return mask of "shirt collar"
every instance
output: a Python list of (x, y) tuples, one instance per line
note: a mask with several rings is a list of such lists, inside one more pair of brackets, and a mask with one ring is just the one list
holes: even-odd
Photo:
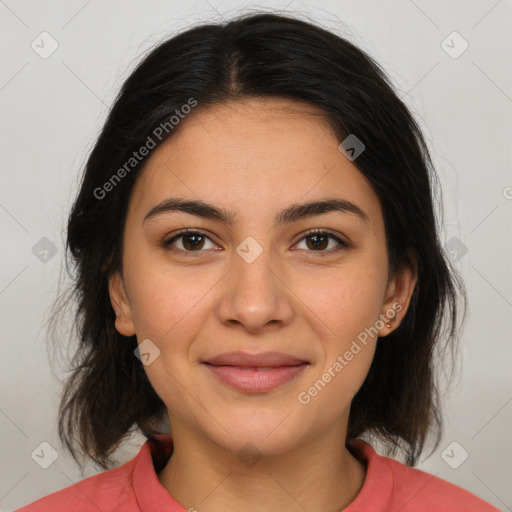
[(158, 473), (162, 470), (172, 453), (173, 447), (172, 438), (170, 434), (157, 434), (153, 436), (157, 441), (147, 440), (140, 450), (137, 456), (133, 474), (133, 486), (136, 498), (141, 509), (145, 512), (161, 512), (163, 505), (168, 512), (182, 512), (186, 510), (178, 503), (174, 499), (162, 485), (158, 479)]
[(382, 512), (389, 511), (392, 506), (394, 483), (392, 470), (386, 462), (386, 458), (378, 455), (370, 444), (360, 439), (353, 439), (347, 442), (347, 447), (356, 458), (366, 466), (366, 476), (362, 487), (360, 491), (354, 499), (342, 512), (366, 512), (371, 509), (374, 512)]
[[(133, 485), (136, 497), (140, 507), (144, 512), (160, 512), (164, 504), (169, 512), (184, 512), (185, 508), (178, 503), (174, 499), (162, 485), (158, 479), (158, 474), (163, 468), (172, 454), (173, 446), (171, 434), (157, 434), (153, 437), (157, 441), (147, 440), (140, 450), (137, 456), (133, 474)], [(371, 445), (360, 439), (352, 439), (347, 443), (347, 447), (353, 455), (366, 466), (366, 476), (362, 487), (359, 493), (343, 512), (367, 512), (369, 505), (373, 512), (385, 512), (392, 504), (393, 482), (393, 474), (384, 457), (380, 457), (375, 451)]]

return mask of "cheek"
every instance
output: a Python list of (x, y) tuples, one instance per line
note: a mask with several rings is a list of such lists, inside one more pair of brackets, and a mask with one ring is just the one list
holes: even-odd
[(373, 359), (376, 344), (375, 339), (369, 338), (364, 343), (357, 338), (350, 341), (338, 338), (335, 343), (326, 348), (325, 361), (318, 367), (316, 372), (306, 384), (304, 388), (300, 389), (296, 397), (299, 406), (304, 408), (317, 425), (329, 424), (337, 418), (341, 411), (348, 410), (354, 397), (361, 387), (367, 375)]
[(363, 264), (346, 265), (337, 269), (332, 269), (328, 272), (313, 272), (306, 276), (302, 275), (297, 281), (294, 290), (296, 294), (307, 307), (303, 309), (314, 325), (317, 332), (324, 333), (329, 344), (339, 349), (375, 323), (381, 313), (386, 279), (385, 269), (381, 269), (378, 265)]
[(313, 331), (317, 333), (320, 343), (319, 365), (307, 389), (302, 389), (304, 401), (297, 397), (299, 403), (309, 402), (307, 408), (312, 404), (329, 403), (331, 407), (325, 408), (319, 407), (317, 414), (324, 420), (334, 416), (340, 407), (348, 406), (364, 381), (372, 362), (379, 331), (383, 326), (377, 323), (380, 318), (386, 276), (383, 270), (374, 265), (369, 265), (363, 264), (344, 267), (330, 273), (327, 279), (315, 279), (310, 277), (298, 293), (308, 307), (303, 310)]
[(157, 340), (163, 343), (170, 339), (187, 339), (201, 325), (198, 319), (204, 310), (206, 301), (204, 300), (209, 290), (214, 287), (217, 280), (212, 272), (206, 272), (197, 267), (172, 264), (165, 260), (165, 255), (156, 252), (148, 254), (144, 254), (125, 259), (125, 267), (130, 286), (132, 313), (137, 335)]

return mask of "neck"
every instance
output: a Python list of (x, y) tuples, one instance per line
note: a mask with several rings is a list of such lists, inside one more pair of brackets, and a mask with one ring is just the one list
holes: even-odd
[(280, 455), (262, 455), (251, 462), (242, 463), (237, 454), (226, 450), (210, 440), (187, 429), (173, 425), (173, 454), (158, 476), (160, 482), (177, 502), (189, 510), (203, 512), (230, 512), (237, 509), (249, 512), (266, 512), (272, 510), (295, 512), (313, 511), (338, 512), (345, 508), (355, 497), (362, 487), (365, 476), (365, 466), (355, 458), (345, 446), (346, 431), (340, 435), (339, 424), (333, 424), (328, 430), (291, 451)]

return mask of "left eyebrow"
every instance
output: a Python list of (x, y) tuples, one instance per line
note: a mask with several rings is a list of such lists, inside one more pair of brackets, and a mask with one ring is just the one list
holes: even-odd
[[(365, 222), (369, 222), (369, 218), (362, 208), (355, 204), (347, 200), (338, 198), (328, 198), (304, 203), (296, 203), (289, 206), (277, 214), (274, 221), (277, 226), (290, 223), (295, 222), (301, 219), (324, 214), (333, 211), (355, 215)], [(229, 225), (233, 225), (236, 218), (236, 213), (207, 203), (201, 200), (186, 200), (179, 198), (169, 198), (164, 200), (149, 210), (145, 216), (143, 222), (167, 212), (178, 211), (204, 218), (218, 220)]]

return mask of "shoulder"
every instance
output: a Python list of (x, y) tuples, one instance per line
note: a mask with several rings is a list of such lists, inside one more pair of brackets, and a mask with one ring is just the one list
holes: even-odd
[(359, 458), (366, 461), (368, 465), (367, 476), (361, 493), (377, 493), (385, 498), (388, 511), (415, 512), (458, 512), (500, 512), (498, 509), (470, 492), (458, 486), (429, 473), (403, 464), (391, 458), (379, 455), (374, 450), (371, 445), (361, 440), (354, 440), (350, 442)]
[(396, 492), (403, 502), (404, 512), (418, 509), (419, 503), (426, 510), (477, 512), (499, 512), (499, 510), (472, 493), (452, 483), (418, 469), (410, 467), (392, 459), (387, 459), (387, 463), (393, 473), (394, 477)]
[(16, 512), (51, 512), (70, 511), (74, 512), (105, 511), (125, 511), (140, 510), (132, 505), (136, 503), (132, 483), (132, 475), (136, 457), (135, 457), (117, 468), (108, 470), (85, 479), (39, 499), (15, 511)]

